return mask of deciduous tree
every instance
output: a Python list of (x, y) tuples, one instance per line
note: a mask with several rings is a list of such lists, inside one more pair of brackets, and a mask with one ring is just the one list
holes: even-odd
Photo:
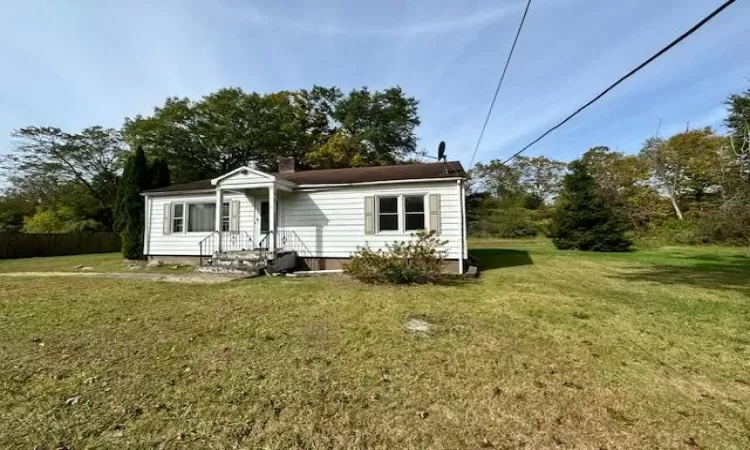
[(531, 157), (519, 156), (513, 160), (515, 167), (517, 167), (520, 173), (520, 182), (521, 188), (525, 193), (538, 199), (543, 202), (551, 200), (556, 195), (559, 190), (561, 182), (566, 172), (567, 164), (561, 161), (554, 160), (543, 156)]
[(171, 98), (161, 107), (156, 108), (151, 116), (126, 119), (124, 133), (130, 145), (142, 145), (148, 154), (169, 161), (174, 182), (184, 182), (216, 176), (243, 165), (254, 164), (262, 170), (276, 171), (279, 157), (294, 156), (299, 169), (345, 166), (349, 164), (379, 165), (396, 163), (415, 153), (417, 140), (415, 130), (419, 123), (416, 100), (408, 96), (398, 87), (374, 92), (364, 88), (352, 91), (345, 95), (338, 89), (315, 86), (312, 90), (286, 91), (269, 94), (246, 93), (239, 88), (223, 89), (198, 100)]
[(121, 162), (120, 158), (126, 150), (119, 131), (96, 126), (87, 128), (78, 133), (68, 133), (54, 127), (25, 127), (13, 132), (12, 136), (16, 141), (11, 153), (2, 158), (0, 166), (14, 185), (23, 186), (29, 183), (46, 182), (60, 184), (70, 182), (80, 185), (89, 191), (102, 207), (111, 207), (116, 189), (111, 183), (116, 181)]

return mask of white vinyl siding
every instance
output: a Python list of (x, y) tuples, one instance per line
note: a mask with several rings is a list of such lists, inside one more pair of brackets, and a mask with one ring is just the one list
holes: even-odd
[[(385, 249), (385, 244), (398, 240), (408, 240), (414, 231), (403, 231), (403, 225), (396, 231), (380, 231), (373, 234), (365, 234), (365, 222), (369, 217), (365, 210), (366, 197), (374, 197), (375, 208), (377, 211), (377, 197), (426, 196), (430, 194), (440, 194), (434, 197), (439, 201), (440, 221), (440, 239), (449, 241), (444, 248), (448, 253), (448, 259), (461, 259), (461, 228), (459, 196), (456, 181), (440, 181), (420, 183), (402, 183), (334, 188), (308, 189), (286, 194), (280, 200), (279, 228), (296, 232), (314, 257), (347, 258), (360, 246), (368, 245), (374, 249)], [(402, 213), (398, 222), (403, 222)], [(376, 224), (378, 214), (374, 214)]]
[[(149, 218), (149, 246), (148, 251), (149, 255), (180, 256), (195, 256), (199, 254), (199, 243), (213, 231), (213, 225), (211, 231), (203, 232), (192, 232), (182, 231), (169, 234), (163, 234), (165, 215), (152, 213)], [(215, 203), (217, 197), (212, 193), (191, 194), (163, 196), (151, 196), (152, 206), (151, 211), (162, 211), (165, 206), (180, 204), (203, 203)], [(248, 236), (253, 237), (253, 226), (255, 218), (255, 211), (251, 200), (243, 194), (224, 193), (224, 203), (239, 202), (239, 231), (248, 233)]]
[[(412, 231), (405, 231), (404, 197), (419, 196), (425, 199), (424, 207), (425, 225), (437, 225), (441, 240), (449, 241), (444, 247), (448, 259), (461, 259), (461, 223), (460, 192), (455, 181), (446, 181), (401, 183), (309, 189), (290, 192), (279, 192), (277, 223), (280, 231), (295, 232), (310, 253), (303, 256), (337, 258), (348, 258), (360, 246), (368, 245), (374, 249), (385, 249), (386, 243), (411, 239)], [(215, 203), (216, 197), (214, 193), (188, 194), (150, 197), (152, 204), (148, 230), (150, 235), (148, 250), (150, 255), (173, 255), (196, 256), (199, 252), (199, 243), (211, 232), (177, 232), (170, 234), (164, 234), (164, 206), (176, 203)], [(239, 230), (253, 237), (255, 226), (259, 226), (259, 214), (255, 208), (256, 200), (239, 193), (225, 192), (223, 202), (239, 202)], [(394, 231), (377, 231), (377, 197), (389, 197), (399, 198), (398, 215), (399, 228)], [(371, 219), (374, 234), (365, 234), (365, 222)], [(368, 203), (364, 198), (369, 198), (373, 211), (366, 213), (365, 208)]]

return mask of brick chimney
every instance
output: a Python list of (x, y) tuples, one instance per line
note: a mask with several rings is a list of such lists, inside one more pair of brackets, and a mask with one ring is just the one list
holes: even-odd
[(294, 157), (280, 157), (278, 160), (278, 168), (279, 166), (278, 173), (286, 173), (295, 172), (295, 162)]

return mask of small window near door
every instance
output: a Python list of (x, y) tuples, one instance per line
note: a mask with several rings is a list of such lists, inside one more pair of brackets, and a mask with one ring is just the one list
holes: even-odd
[(425, 229), (425, 196), (404, 196), (404, 227), (405, 231), (413, 231)]
[(172, 214), (172, 233), (180, 233), (184, 231), (184, 204), (180, 203), (172, 204), (173, 209)]
[(221, 229), (224, 233), (230, 231), (230, 203), (226, 202), (222, 204), (221, 221)]
[(378, 231), (398, 231), (398, 197), (378, 197)]
[(269, 201), (260, 201), (260, 229), (261, 233), (265, 235), (269, 232), (270, 227), (269, 214)]

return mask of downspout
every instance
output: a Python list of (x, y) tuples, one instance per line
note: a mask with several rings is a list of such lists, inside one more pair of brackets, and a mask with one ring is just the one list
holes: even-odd
[(457, 184), (459, 200), (460, 214), (459, 221), (460, 219), (460, 231), (461, 235), (460, 240), (460, 249), (459, 270), (459, 274), (464, 275), (465, 251), (466, 245), (465, 241), (466, 237), (465, 222), (465, 210), (463, 190), (463, 185), (462, 180), (457, 180)]
[(150, 196), (146, 196), (145, 208), (144, 241), (144, 245), (143, 254), (146, 258), (149, 254), (150, 248), (151, 217), (153, 205), (153, 198)]

